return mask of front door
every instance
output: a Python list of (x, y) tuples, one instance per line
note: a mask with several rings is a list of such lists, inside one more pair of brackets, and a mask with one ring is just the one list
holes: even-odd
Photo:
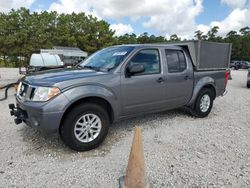
[[(162, 102), (164, 101), (166, 92), (165, 87), (165, 77), (163, 73), (159, 49), (142, 49), (137, 52), (128, 62), (125, 67), (125, 69), (122, 74), (121, 82), (122, 104), (123, 102), (122, 109), (122, 115), (125, 116), (134, 115), (140, 113), (154, 111), (164, 107)], [(127, 67), (133, 64), (143, 64), (146, 70), (142, 73), (139, 73), (128, 77), (126, 74)]]

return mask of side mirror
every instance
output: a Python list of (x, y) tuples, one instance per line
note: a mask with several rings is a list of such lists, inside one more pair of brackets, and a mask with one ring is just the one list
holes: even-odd
[(145, 70), (145, 66), (142, 64), (133, 64), (129, 66), (128, 65), (126, 73), (128, 77), (138, 73), (143, 73)]

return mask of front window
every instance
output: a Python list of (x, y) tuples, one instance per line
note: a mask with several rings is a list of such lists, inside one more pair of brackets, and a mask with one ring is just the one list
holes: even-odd
[(118, 46), (114, 47), (106, 48), (95, 53), (91, 56), (78, 65), (78, 66), (89, 68), (100, 70), (110, 70), (118, 66), (128, 55), (128, 54), (135, 48), (131, 46)]
[(145, 66), (145, 70), (144, 72), (139, 74), (139, 75), (150, 74), (155, 74), (160, 73), (160, 58), (159, 51), (156, 49), (146, 49), (142, 50), (138, 53), (130, 60), (129, 65), (138, 64), (142, 64)]

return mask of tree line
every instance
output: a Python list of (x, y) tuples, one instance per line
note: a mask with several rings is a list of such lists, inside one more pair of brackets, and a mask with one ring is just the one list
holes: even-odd
[[(52, 48), (54, 46), (62, 46), (77, 47), (91, 54), (92, 53), (107, 46), (121, 44), (148, 43), (156, 43), (174, 41), (181, 41), (181, 38), (174, 34), (167, 39), (165, 37), (161, 36), (150, 35), (146, 32), (140, 35), (133, 34), (127, 34), (120, 36), (115, 36), (115, 31), (111, 30), (109, 23), (103, 20), (100, 20), (90, 15), (86, 15), (85, 13), (59, 14), (56, 12), (50, 12), (44, 11), (40, 13), (32, 12), (24, 7), (17, 10), (12, 10), (8, 13), (0, 13), (0, 66), (2, 61), (4, 66), (20, 66), (21, 63), (27, 63), (32, 53), (39, 52), (40, 49)], [(231, 31), (224, 37), (218, 36), (219, 27), (216, 26), (206, 33), (199, 31), (195, 31), (193, 39), (197, 39), (207, 41), (224, 42), (233, 43), (232, 54), (232, 59), (242, 60), (246, 60), (250, 61), (250, 28), (247, 26), (237, 31)]]

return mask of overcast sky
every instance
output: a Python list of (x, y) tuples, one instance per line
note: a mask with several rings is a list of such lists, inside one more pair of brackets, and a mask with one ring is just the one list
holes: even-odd
[(131, 33), (140, 34), (144, 32), (157, 35), (168, 36), (175, 33), (184, 38), (190, 38), (194, 35), (194, 31), (199, 30), (206, 32), (213, 26), (220, 26), (219, 35), (224, 35), (231, 30), (236, 30), (236, 31), (245, 26), (250, 26), (250, 0), (0, 0), (0, 11), (7, 12), (12, 8), (16, 9), (20, 7), (24, 7), (29, 8), (33, 11), (41, 11), (45, 10), (49, 11), (54, 10), (61, 13), (83, 12), (97, 16), (99, 19), (103, 19), (110, 23), (113, 30), (116, 30), (116, 35), (122, 35), (126, 33)]

